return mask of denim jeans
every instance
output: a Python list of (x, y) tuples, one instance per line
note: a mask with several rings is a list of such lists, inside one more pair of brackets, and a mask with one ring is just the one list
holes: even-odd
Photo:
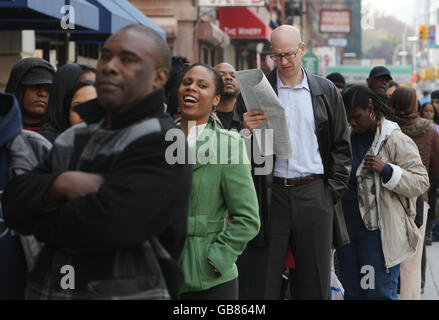
[(350, 237), (351, 243), (336, 250), (340, 266), (340, 280), (344, 288), (346, 300), (383, 300), (387, 299), (394, 300), (399, 300), (397, 293), (398, 287), (398, 279), (400, 271), (400, 265), (387, 269), (385, 263), (382, 248), (380, 230), (370, 231), (363, 226), (348, 226), (348, 232)]

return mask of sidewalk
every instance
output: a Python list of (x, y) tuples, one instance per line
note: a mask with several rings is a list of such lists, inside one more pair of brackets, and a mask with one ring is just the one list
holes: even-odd
[(432, 242), (432, 246), (426, 246), (427, 254), (427, 262), (426, 279), (424, 293), (421, 297), (422, 300), (439, 300), (439, 241)]

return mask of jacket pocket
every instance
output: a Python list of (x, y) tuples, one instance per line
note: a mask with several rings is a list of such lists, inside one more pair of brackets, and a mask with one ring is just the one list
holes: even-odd
[[(203, 254), (201, 258), (201, 262), (202, 266), (201, 273), (202, 279), (205, 281), (213, 280), (221, 276), (221, 273), (217, 270), (214, 269), (216, 268), (209, 263), (208, 254), (210, 249), (215, 242), (218, 233), (214, 234), (209, 234), (205, 239), (207, 244), (203, 250)], [(210, 262), (215, 263), (215, 260)], [(219, 260), (222, 257), (218, 257)]]

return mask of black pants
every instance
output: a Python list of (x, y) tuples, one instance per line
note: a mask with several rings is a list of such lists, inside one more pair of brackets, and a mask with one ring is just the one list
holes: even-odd
[(288, 246), (290, 244), (295, 260), (295, 268), (290, 277), (290, 283), (293, 294), (293, 299), (302, 299), (325, 300), (329, 299), (330, 289), (331, 249), (334, 204), (330, 191), (323, 180), (317, 180), (308, 184), (292, 187), (274, 184), (271, 203), (269, 233), (269, 242), (267, 266), (267, 273), (265, 285), (265, 299), (279, 299), (281, 295), (282, 274), (284, 270)]
[(181, 294), (180, 299), (183, 300), (238, 300), (238, 278), (235, 278), (234, 280), (221, 284), (206, 290), (194, 292), (189, 292)]

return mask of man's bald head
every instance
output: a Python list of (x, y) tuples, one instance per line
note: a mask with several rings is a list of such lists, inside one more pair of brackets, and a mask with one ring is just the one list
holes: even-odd
[(116, 34), (120, 32), (131, 30), (138, 32), (141, 35), (146, 36), (153, 41), (154, 45), (153, 50), (155, 62), (157, 68), (164, 68), (170, 70), (171, 66), (171, 57), (172, 57), (170, 49), (167, 43), (157, 32), (150, 28), (139, 24), (132, 24), (118, 30)]
[(272, 47), (280, 42), (284, 43), (289, 42), (291, 43), (291, 46), (297, 47), (302, 41), (301, 34), (299, 29), (293, 26), (289, 25), (281, 25), (274, 30), (271, 35), (271, 43)]
[(305, 50), (305, 46), (302, 40), (300, 32), (296, 27), (289, 25), (282, 25), (274, 30), (271, 35), (271, 46), (272, 56), (275, 60), (278, 69), (278, 73), (282, 81), (288, 81), (293, 84), (300, 80), (302, 76), (302, 60)]
[(137, 101), (156, 90), (162, 87), (168, 81), (170, 61), (170, 51), (165, 40), (160, 37), (154, 30), (140, 25), (134, 25), (123, 28), (108, 38), (101, 51), (101, 55), (98, 61), (96, 80), (99, 104), (105, 109), (110, 112), (133, 103)]
[(223, 63), (218, 63), (220, 64), (215, 65), (214, 69), (217, 71), (219, 71), (224, 68), (231, 68), (235, 70), (235, 68), (230, 64), (226, 62), (221, 62)]

